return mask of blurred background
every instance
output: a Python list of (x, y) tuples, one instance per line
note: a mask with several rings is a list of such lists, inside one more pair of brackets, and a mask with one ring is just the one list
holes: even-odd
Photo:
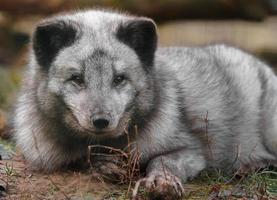
[(63, 11), (87, 8), (109, 8), (127, 11), (133, 14), (147, 16), (152, 18), (158, 23), (159, 33), (159, 42), (161, 46), (184, 46), (201, 45), (213, 43), (226, 43), (243, 49), (256, 55), (277, 69), (277, 0), (0, 0), (0, 132), (4, 138), (7, 125), (7, 111), (11, 108), (16, 96), (24, 68), (27, 59), (28, 45), (32, 31), (36, 23), (43, 18)]

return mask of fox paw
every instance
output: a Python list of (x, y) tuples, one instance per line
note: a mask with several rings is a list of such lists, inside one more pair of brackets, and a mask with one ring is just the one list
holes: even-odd
[(170, 173), (166, 172), (160, 172), (162, 173), (158, 173), (150, 174), (150, 175), (146, 177), (141, 179), (137, 182), (133, 191), (133, 200), (137, 199), (138, 191), (141, 186), (144, 186), (149, 194), (149, 198), (152, 199), (181, 199), (182, 196), (184, 192), (184, 189), (180, 179)]

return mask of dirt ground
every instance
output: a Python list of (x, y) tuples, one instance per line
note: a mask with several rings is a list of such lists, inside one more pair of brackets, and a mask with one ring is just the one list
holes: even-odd
[(102, 182), (95, 177), (93, 177), (87, 172), (82, 172), (66, 171), (56, 172), (52, 174), (48, 174), (31, 170), (28, 165), (21, 156), (16, 156), (11, 160), (5, 160), (0, 161), (1, 174), (0, 175), (2, 183), (5, 187), (6, 192), (2, 192), (3, 197), (1, 198), (8, 199), (15, 199), (13, 200), (22, 199), (58, 199), (56, 200), (63, 199), (91, 199), (96, 200), (101, 199), (105, 199), (105, 195), (107, 195), (111, 190), (116, 191), (117, 190), (116, 186)]
[[(15, 200), (45, 200), (49, 199), (62, 200), (98, 200), (102, 199), (109, 200), (113, 200), (117, 199), (121, 200), (128, 199), (127, 189), (127, 185), (119, 185), (108, 183), (94, 176), (88, 171), (62, 171), (49, 174), (31, 170), (28, 165), (21, 156), (17, 155), (10, 160), (0, 160), (0, 199)], [(264, 182), (264, 180), (258, 173), (252, 175), (245, 180), (237, 180), (233, 181), (231, 177), (225, 177), (220, 174), (212, 175), (208, 173), (203, 173), (199, 177), (185, 185), (186, 192), (183, 199), (206, 199), (210, 200), (229, 199), (238, 199), (245, 200), (249, 199), (258, 200), (266, 200), (277, 199), (272, 192), (272, 189), (277, 189), (276, 178), (274, 182)], [(142, 190), (139, 199), (149, 199), (147, 194)], [(276, 185), (272, 188), (267, 188), (266, 184), (271, 185), (273, 183)]]

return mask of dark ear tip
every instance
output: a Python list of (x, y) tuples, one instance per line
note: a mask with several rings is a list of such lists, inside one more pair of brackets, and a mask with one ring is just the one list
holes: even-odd
[(157, 27), (155, 23), (152, 19), (150, 19), (146, 18), (148, 19), (144, 20), (145, 27), (149, 29), (149, 32), (151, 30), (155, 35), (157, 32)]
[(156, 30), (157, 30), (157, 26), (155, 22), (153, 22), (155, 21), (150, 18), (144, 17), (140, 18), (142, 19), (142, 21), (150, 27), (151, 27)]
[(46, 31), (52, 29), (62, 29), (62, 28), (64, 25), (64, 23), (57, 21), (44, 21), (40, 23), (36, 26), (36, 27), (34, 31), (33, 35), (37, 35), (36, 34), (41, 32), (42, 31)]
[(38, 25), (37, 23), (36, 29), (41, 29), (42, 27), (42, 29), (47, 27), (55, 23), (53, 22), (47, 21), (44, 21), (40, 22)]
[(129, 21), (129, 25), (128, 25), (130, 29), (132, 29), (136, 32), (144, 35), (146, 39), (147, 38), (150, 40), (147, 42), (156, 43), (157, 41), (157, 26), (155, 22), (151, 19), (146, 17), (141, 17), (139, 18), (138, 18), (133, 19), (135, 20)]
[(142, 18), (136, 19), (134, 20), (133, 23), (135, 26), (140, 25), (139, 27), (142, 28), (146, 28), (144, 29), (152, 30), (155, 34), (157, 31), (157, 26), (156, 24), (152, 19), (144, 17), (140, 17)]
[(45, 22), (40, 23), (36, 26), (34, 31), (32, 35), (33, 45), (37, 45), (37, 42), (41, 42), (40, 40), (46, 39), (43, 37), (47, 37), (48, 32), (50, 32), (54, 29), (53, 28), (57, 29), (57, 25), (55, 23), (47, 21), (43, 21)]
[(130, 19), (129, 19), (121, 24), (118, 29), (116, 35), (119, 40), (135, 50), (135, 51), (144, 65), (145, 67), (149, 68), (153, 65), (155, 53), (157, 46), (157, 42), (158, 38), (157, 33), (157, 27), (154, 21), (151, 19), (143, 17), (135, 17)]
[(63, 48), (72, 44), (76, 38), (77, 31), (75, 27), (73, 25), (66, 21), (58, 20), (50, 20), (48, 21), (44, 21), (37, 25), (33, 34), (32, 41), (32, 43), (35, 55), (37, 60), (39, 64), (45, 68), (48, 68), (50, 64), (59, 50)]

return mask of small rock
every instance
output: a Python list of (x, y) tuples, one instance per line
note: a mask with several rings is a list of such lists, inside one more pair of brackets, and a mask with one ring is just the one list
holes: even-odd
[(224, 199), (232, 196), (232, 191), (230, 190), (222, 190), (224, 191), (220, 191), (218, 195), (218, 197), (223, 198)]
[(243, 187), (238, 187), (240, 186), (234, 188), (232, 193), (234, 197), (238, 198), (247, 197), (248, 196), (247, 193)]
[(6, 190), (6, 188), (2, 185), (0, 185), (0, 190), (1, 192), (5, 192)]
[(7, 183), (3, 182), (5, 181), (0, 180), (0, 198), (5, 196), (5, 194), (7, 190)]

